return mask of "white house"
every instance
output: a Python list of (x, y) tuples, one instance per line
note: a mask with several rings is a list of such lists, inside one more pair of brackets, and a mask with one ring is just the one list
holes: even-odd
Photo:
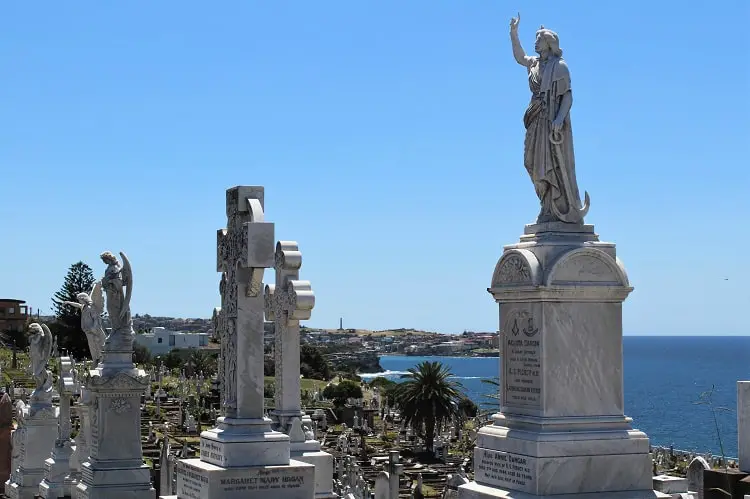
[(135, 334), (135, 342), (140, 345), (147, 348), (152, 356), (165, 354), (175, 349), (182, 349), (197, 348), (208, 345), (209, 338), (209, 334), (205, 333), (188, 333), (168, 330), (163, 327), (154, 327), (151, 332), (139, 334)]

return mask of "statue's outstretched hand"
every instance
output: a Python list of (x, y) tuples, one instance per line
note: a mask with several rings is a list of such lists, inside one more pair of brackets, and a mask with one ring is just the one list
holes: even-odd
[(511, 31), (517, 31), (519, 22), (520, 22), (520, 12), (519, 12), (517, 17), (515, 17), (511, 18), (510, 23), (510, 27)]

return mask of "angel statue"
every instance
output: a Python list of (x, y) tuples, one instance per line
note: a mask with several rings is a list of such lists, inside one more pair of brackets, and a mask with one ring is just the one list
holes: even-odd
[(76, 295), (77, 302), (64, 301), (63, 304), (73, 307), (81, 311), (81, 328), (86, 335), (91, 357), (94, 363), (94, 368), (101, 361), (102, 355), (102, 351), (106, 337), (102, 323), (101, 315), (104, 308), (104, 299), (101, 281), (96, 281), (89, 294), (82, 292)]
[(536, 223), (559, 221), (569, 223), (582, 224), (590, 205), (589, 195), (585, 192), (585, 202), (581, 203), (576, 177), (570, 111), (572, 104), (571, 80), (568, 67), (562, 56), (558, 34), (542, 26), (536, 33), (535, 50), (538, 56), (527, 56), (517, 36), (520, 15), (510, 20), (510, 34), (515, 61), (527, 69), (528, 81), (532, 96), (524, 117), (526, 132), (524, 144), (524, 165), (534, 185), (542, 207)]
[(47, 393), (51, 401), (52, 376), (51, 372), (47, 370), (47, 366), (52, 353), (52, 348), (53, 342), (52, 335), (49, 329), (45, 324), (31, 323), (28, 328), (29, 332), (29, 349), (31, 365), (31, 372), (36, 382), (36, 388), (32, 394), (32, 400), (45, 400)]
[(123, 262), (119, 262), (116, 256), (109, 251), (105, 251), (100, 256), (102, 261), (108, 265), (101, 283), (106, 296), (106, 307), (112, 331), (107, 340), (108, 344), (118, 343), (112, 340), (126, 340), (132, 349), (132, 338), (135, 334), (132, 328), (132, 321), (130, 309), (130, 304), (132, 293), (132, 270), (129, 261), (124, 253), (120, 252)]

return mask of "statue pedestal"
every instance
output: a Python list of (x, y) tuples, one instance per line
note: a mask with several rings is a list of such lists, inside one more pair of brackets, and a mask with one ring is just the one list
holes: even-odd
[(652, 490), (652, 465), (647, 435), (631, 427), (631, 419), (624, 415), (622, 347), (622, 303), (632, 290), (623, 266), (617, 258), (614, 244), (600, 242), (591, 225), (547, 223), (527, 226), (520, 243), (506, 247), (494, 271), (490, 292), (500, 307), (500, 340), (502, 347), (501, 412), (493, 416), (494, 423), (479, 430), (474, 458), (476, 480), (459, 488), (460, 499), (499, 497), (516, 499), (537, 497), (586, 498), (601, 497), (631, 499), (666, 497)]
[[(128, 364), (125, 360), (125, 352), (105, 352), (103, 361), (98, 368), (90, 371), (90, 378), (87, 388), (91, 397), (89, 421), (90, 428), (89, 457), (82, 465), (81, 478), (74, 492), (75, 499), (155, 499), (155, 490), (151, 484), (149, 467), (144, 464), (142, 454), (140, 401), (148, 380), (146, 372), (134, 368), (132, 361)], [(112, 365), (107, 363), (108, 358), (115, 361)]]
[(23, 414), (16, 432), (21, 432), (20, 436), (12, 441), (20, 443), (20, 451), (9, 481), (5, 483), (5, 494), (12, 499), (33, 499), (39, 491), (39, 485), (45, 475), (45, 460), (49, 457), (58, 436), (58, 409), (46, 403), (37, 408), (33, 403), (28, 413)]

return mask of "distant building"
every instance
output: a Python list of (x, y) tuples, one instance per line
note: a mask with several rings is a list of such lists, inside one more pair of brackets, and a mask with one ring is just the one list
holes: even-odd
[(165, 354), (176, 349), (184, 349), (204, 347), (208, 345), (210, 335), (207, 333), (190, 333), (168, 330), (163, 327), (155, 327), (149, 332), (135, 335), (135, 342), (140, 345), (148, 349), (152, 356)]
[(0, 299), (0, 332), (22, 332), (29, 316), (28, 312), (28, 308), (24, 300), (10, 299)]

